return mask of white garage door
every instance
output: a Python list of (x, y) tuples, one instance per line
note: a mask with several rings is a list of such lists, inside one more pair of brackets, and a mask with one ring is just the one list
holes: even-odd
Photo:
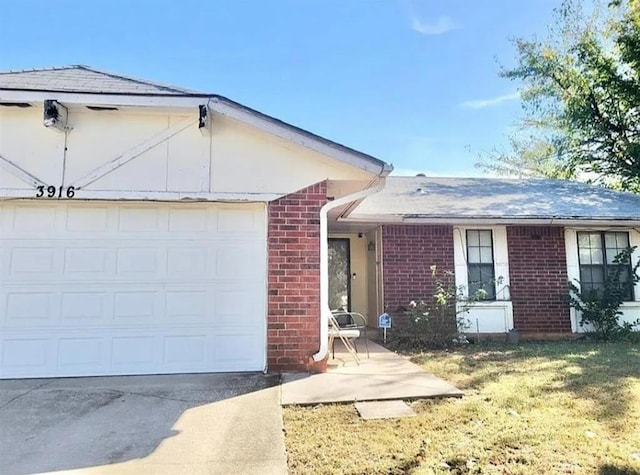
[(266, 222), (264, 205), (79, 202), (0, 202), (0, 378), (263, 370), (265, 364), (266, 278)]

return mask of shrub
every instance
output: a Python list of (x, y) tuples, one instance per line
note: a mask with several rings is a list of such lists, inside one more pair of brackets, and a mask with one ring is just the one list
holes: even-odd
[(636, 247), (631, 247), (620, 252), (614, 259), (612, 269), (605, 278), (602, 288), (582, 290), (579, 281), (569, 282), (569, 294), (568, 298), (570, 306), (580, 313), (580, 325), (587, 328), (595, 339), (605, 341), (631, 339), (637, 337), (633, 333), (634, 328), (640, 325), (640, 318), (632, 323), (620, 321), (621, 312), (620, 307), (629, 293), (640, 280), (638, 273), (640, 266), (640, 260), (632, 267), (628, 279), (622, 279), (622, 269), (631, 262), (631, 257)]
[(469, 297), (464, 296), (464, 286), (455, 286), (453, 272), (447, 271), (439, 273), (436, 266), (431, 266), (432, 275), (434, 284), (434, 292), (432, 297), (429, 301), (410, 302), (401, 317), (395, 321), (394, 326), (389, 335), (389, 345), (397, 349), (409, 350), (433, 348), (443, 348), (455, 345), (469, 343), (464, 332), (470, 327), (470, 323), (466, 316), (472, 303), (485, 299), (487, 291), (479, 290), (473, 295)]

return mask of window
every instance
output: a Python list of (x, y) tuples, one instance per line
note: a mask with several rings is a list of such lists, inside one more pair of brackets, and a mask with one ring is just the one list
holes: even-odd
[(470, 297), (482, 288), (486, 293), (485, 300), (495, 300), (496, 296), (492, 230), (466, 230), (467, 252), (468, 286)]
[[(593, 291), (599, 292), (603, 290), (605, 277), (618, 268), (620, 272), (620, 283), (628, 283), (631, 275), (631, 260), (618, 264), (614, 262), (617, 255), (623, 250), (629, 247), (629, 234), (625, 232), (577, 232), (581, 289), (586, 292)], [(633, 301), (633, 286), (629, 286), (624, 300)]]

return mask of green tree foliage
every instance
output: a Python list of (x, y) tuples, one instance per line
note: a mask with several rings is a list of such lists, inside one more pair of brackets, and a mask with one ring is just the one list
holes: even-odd
[(584, 13), (581, 0), (566, 0), (556, 12), (556, 21), (545, 40), (519, 38), (514, 41), (517, 52), (516, 67), (502, 70), (503, 77), (519, 82), (525, 115), (520, 129), (511, 139), (510, 145), (506, 151), (495, 151), (478, 164), (481, 168), (508, 175), (530, 175), (560, 178), (578, 178), (625, 190), (640, 192), (640, 0), (619, 0), (606, 5), (597, 4), (592, 12)]

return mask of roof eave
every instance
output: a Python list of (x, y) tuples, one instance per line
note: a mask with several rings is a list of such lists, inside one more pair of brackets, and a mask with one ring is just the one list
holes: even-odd
[(343, 220), (347, 222), (362, 223), (397, 224), (449, 224), (453, 225), (472, 224), (504, 224), (554, 225), (599, 226), (607, 225), (616, 226), (640, 226), (640, 217), (591, 217), (535, 216), (466, 216), (402, 215), (352, 215)]

